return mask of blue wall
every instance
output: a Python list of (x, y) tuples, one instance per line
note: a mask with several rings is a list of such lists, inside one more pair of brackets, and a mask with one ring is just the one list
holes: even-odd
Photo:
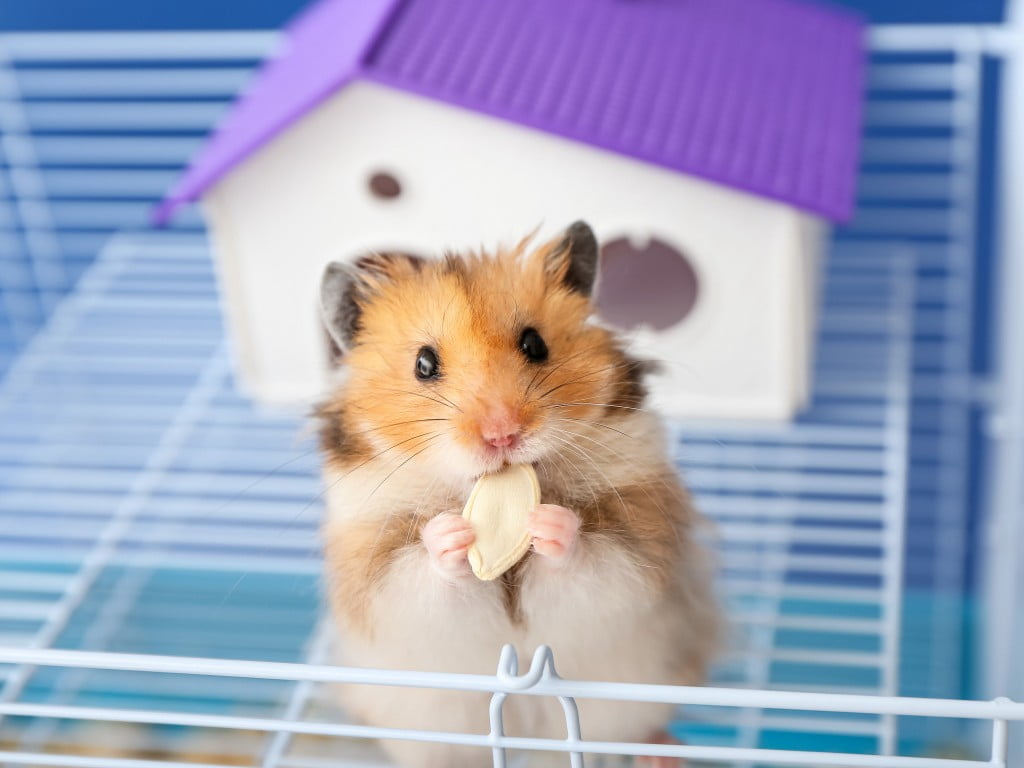
[[(0, 4), (0, 29), (47, 29), (98, 29), (277, 28), (304, 5), (304, 0), (250, 0), (230, 2), (203, 0), (178, 0), (174, 2), (159, 0), (9, 0)], [(1000, 21), (1006, 0), (832, 0), (862, 11), (874, 22), (973, 22)]]

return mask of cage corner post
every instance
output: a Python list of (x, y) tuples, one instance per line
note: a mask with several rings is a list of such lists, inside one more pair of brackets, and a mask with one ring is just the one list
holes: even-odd
[[(1002, 108), (999, 143), (1001, 158), (1001, 196), (999, 240), (1001, 273), (998, 283), (995, 352), (997, 364), (996, 401), (989, 425), (991, 456), (983, 574), (986, 634), (979, 646), (984, 658), (986, 696), (1008, 696), (1016, 700), (1024, 699), (1024, 657), (1018, 652), (1024, 640), (1024, 565), (1018, 555), (1024, 544), (1024, 353), (1024, 223), (1019, 214), (1024, 207), (1024, 1), (1010, 0), (1007, 8), (1009, 31), (1002, 49), (1005, 64), (1001, 98)], [(1024, 728), (1018, 722), (1002, 735), (1007, 765), (1024, 764)]]

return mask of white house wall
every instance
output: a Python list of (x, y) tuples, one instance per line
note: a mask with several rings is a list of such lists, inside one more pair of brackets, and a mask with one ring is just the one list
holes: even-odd
[[(244, 384), (250, 393), (270, 402), (309, 400), (323, 387), (324, 347), (314, 308), (318, 278), (324, 263), (369, 249), (398, 248), (430, 255), (443, 249), (512, 243), (539, 225), (548, 236), (579, 217), (590, 221), (602, 241), (625, 235), (660, 237), (690, 256), (703, 288), (691, 317), (665, 334), (640, 333), (634, 339), (638, 350), (665, 360), (671, 375), (657, 393), (661, 404), (676, 414), (694, 416), (787, 417), (800, 397), (793, 372), (806, 363), (798, 324), (807, 300), (801, 293), (803, 215), (785, 206), (503, 121), (369, 83), (357, 83), (335, 95), (240, 166), (214, 189), (206, 201), (222, 271)], [(403, 192), (394, 200), (378, 200), (368, 192), (367, 179), (380, 170), (395, 175)]]

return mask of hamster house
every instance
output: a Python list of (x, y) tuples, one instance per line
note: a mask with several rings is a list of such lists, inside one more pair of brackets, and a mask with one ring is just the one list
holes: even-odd
[(515, 238), (539, 226), (553, 230), (581, 217), (595, 225), (605, 253), (597, 303), (605, 320), (628, 331), (637, 350), (664, 362), (667, 372), (654, 394), (661, 408), (673, 416), (787, 418), (807, 400), (822, 233), (829, 222), (846, 219), (852, 210), (857, 160), (863, 64), (861, 24), (843, 12), (786, 0), (692, 0), (688, 2), (431, 0), (321, 0), (288, 30), (285, 44), (257, 76), (158, 210), (166, 221), (181, 204), (201, 198), (213, 237), (241, 382), (248, 393), (266, 402), (300, 401), (318, 395), (329, 367), (329, 352), (316, 310), (316, 285), (324, 263), (371, 250), (397, 249), (427, 255)]

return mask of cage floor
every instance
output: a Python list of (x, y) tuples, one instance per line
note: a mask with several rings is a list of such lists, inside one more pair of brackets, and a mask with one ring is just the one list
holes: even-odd
[[(316, 533), (321, 510), (315, 448), (300, 415), (258, 410), (234, 391), (209, 256), (202, 240), (178, 233), (114, 237), (44, 329), (13, 364), (0, 388), (0, 646), (282, 661), (322, 660), (329, 644), (329, 631), (317, 633), (319, 556)], [(874, 256), (836, 250), (828, 269), (813, 408), (788, 425), (679, 425), (679, 463), (704, 512), (716, 522), (722, 591), (733, 625), (733, 646), (716, 671), (717, 682), (732, 686), (892, 694), (896, 692), (907, 431), (907, 377), (911, 278), (897, 250)], [(0, 700), (107, 707), (145, 707), (178, 712), (302, 717), (331, 705), (317, 686), (270, 680), (209, 678), (15, 665), (0, 668)], [(0, 722), (0, 744), (31, 752), (103, 750), (119, 743), (133, 754), (202, 756), (207, 763), (306, 766), (328, 759), (320, 740), (216, 737), (179, 728), (98, 730), (52, 720), (9, 717)], [(692, 743), (866, 751), (893, 747), (892, 719), (871, 715), (809, 715), (781, 710), (690, 710), (679, 719), (679, 732)], [(343, 751), (353, 766), (375, 760), (372, 751), (351, 744)]]

